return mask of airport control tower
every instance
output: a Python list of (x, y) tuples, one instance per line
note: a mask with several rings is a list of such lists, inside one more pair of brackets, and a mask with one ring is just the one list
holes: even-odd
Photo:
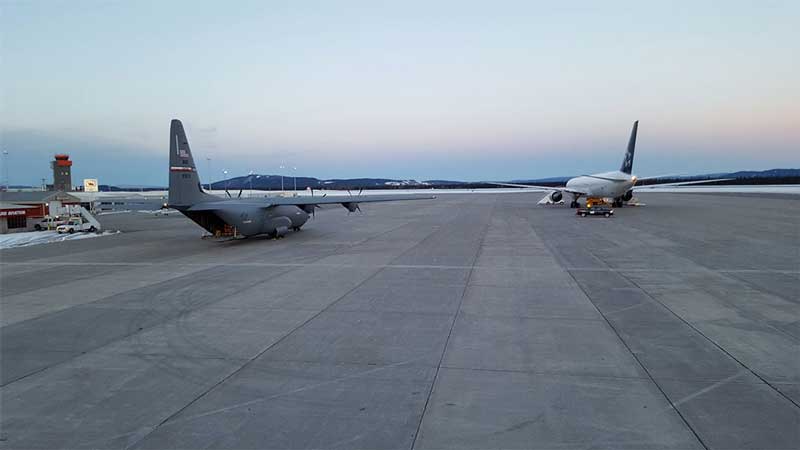
[(69, 160), (69, 155), (65, 154), (56, 154), (51, 164), (53, 171), (53, 189), (57, 191), (72, 191), (71, 176), (71, 171), (72, 161)]

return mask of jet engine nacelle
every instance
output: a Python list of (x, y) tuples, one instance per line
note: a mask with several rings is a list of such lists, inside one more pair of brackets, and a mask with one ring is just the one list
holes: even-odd
[(550, 194), (550, 200), (555, 203), (556, 203), (562, 200), (563, 196), (562, 192), (560, 191), (555, 191)]
[(628, 190), (622, 197), (622, 200), (626, 201), (626, 202), (631, 200), (633, 196), (633, 192), (632, 190)]

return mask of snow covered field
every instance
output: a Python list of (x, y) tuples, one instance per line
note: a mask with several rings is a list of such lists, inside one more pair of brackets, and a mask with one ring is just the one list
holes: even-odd
[(101, 233), (86, 233), (64, 234), (59, 234), (55, 231), (36, 231), (32, 232), (25, 232), (0, 235), (0, 249), (10, 248), (71, 240), (76, 240), (100, 237), (119, 233), (117, 232), (106, 231)]

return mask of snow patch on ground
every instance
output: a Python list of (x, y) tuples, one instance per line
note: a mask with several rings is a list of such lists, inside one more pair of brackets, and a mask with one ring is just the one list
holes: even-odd
[(77, 240), (100, 237), (109, 235), (118, 234), (119, 232), (106, 231), (101, 233), (86, 233), (64, 234), (59, 234), (55, 231), (35, 231), (33, 232), (25, 232), (0, 235), (0, 249), (4, 249), (18, 247), (64, 241), (71, 240)]

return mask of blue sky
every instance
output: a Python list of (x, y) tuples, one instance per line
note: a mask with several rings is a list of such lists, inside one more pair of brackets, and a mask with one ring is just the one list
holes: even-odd
[(36, 184), (49, 175), (48, 161), (55, 152), (68, 152), (75, 162), (73, 178), (96, 177), (104, 184), (166, 184), (169, 119), (183, 119), (203, 178), (209, 175), (205, 158), (211, 158), (211, 178), (220, 179), (224, 168), (232, 174), (279, 172), (279, 165), (296, 166), (300, 175), (334, 178), (365, 176), (428, 179), (516, 179), (567, 175), (614, 169), (619, 165), (632, 121), (640, 119), (640, 135), (634, 170), (641, 175), (800, 166), (797, 156), (800, 139), (800, 59), (799, 2), (488, 2), (411, 0), (391, 3), (369, 1), (203, 2), (25, 1), (0, 5), (2, 149), (7, 149), (11, 184)]

